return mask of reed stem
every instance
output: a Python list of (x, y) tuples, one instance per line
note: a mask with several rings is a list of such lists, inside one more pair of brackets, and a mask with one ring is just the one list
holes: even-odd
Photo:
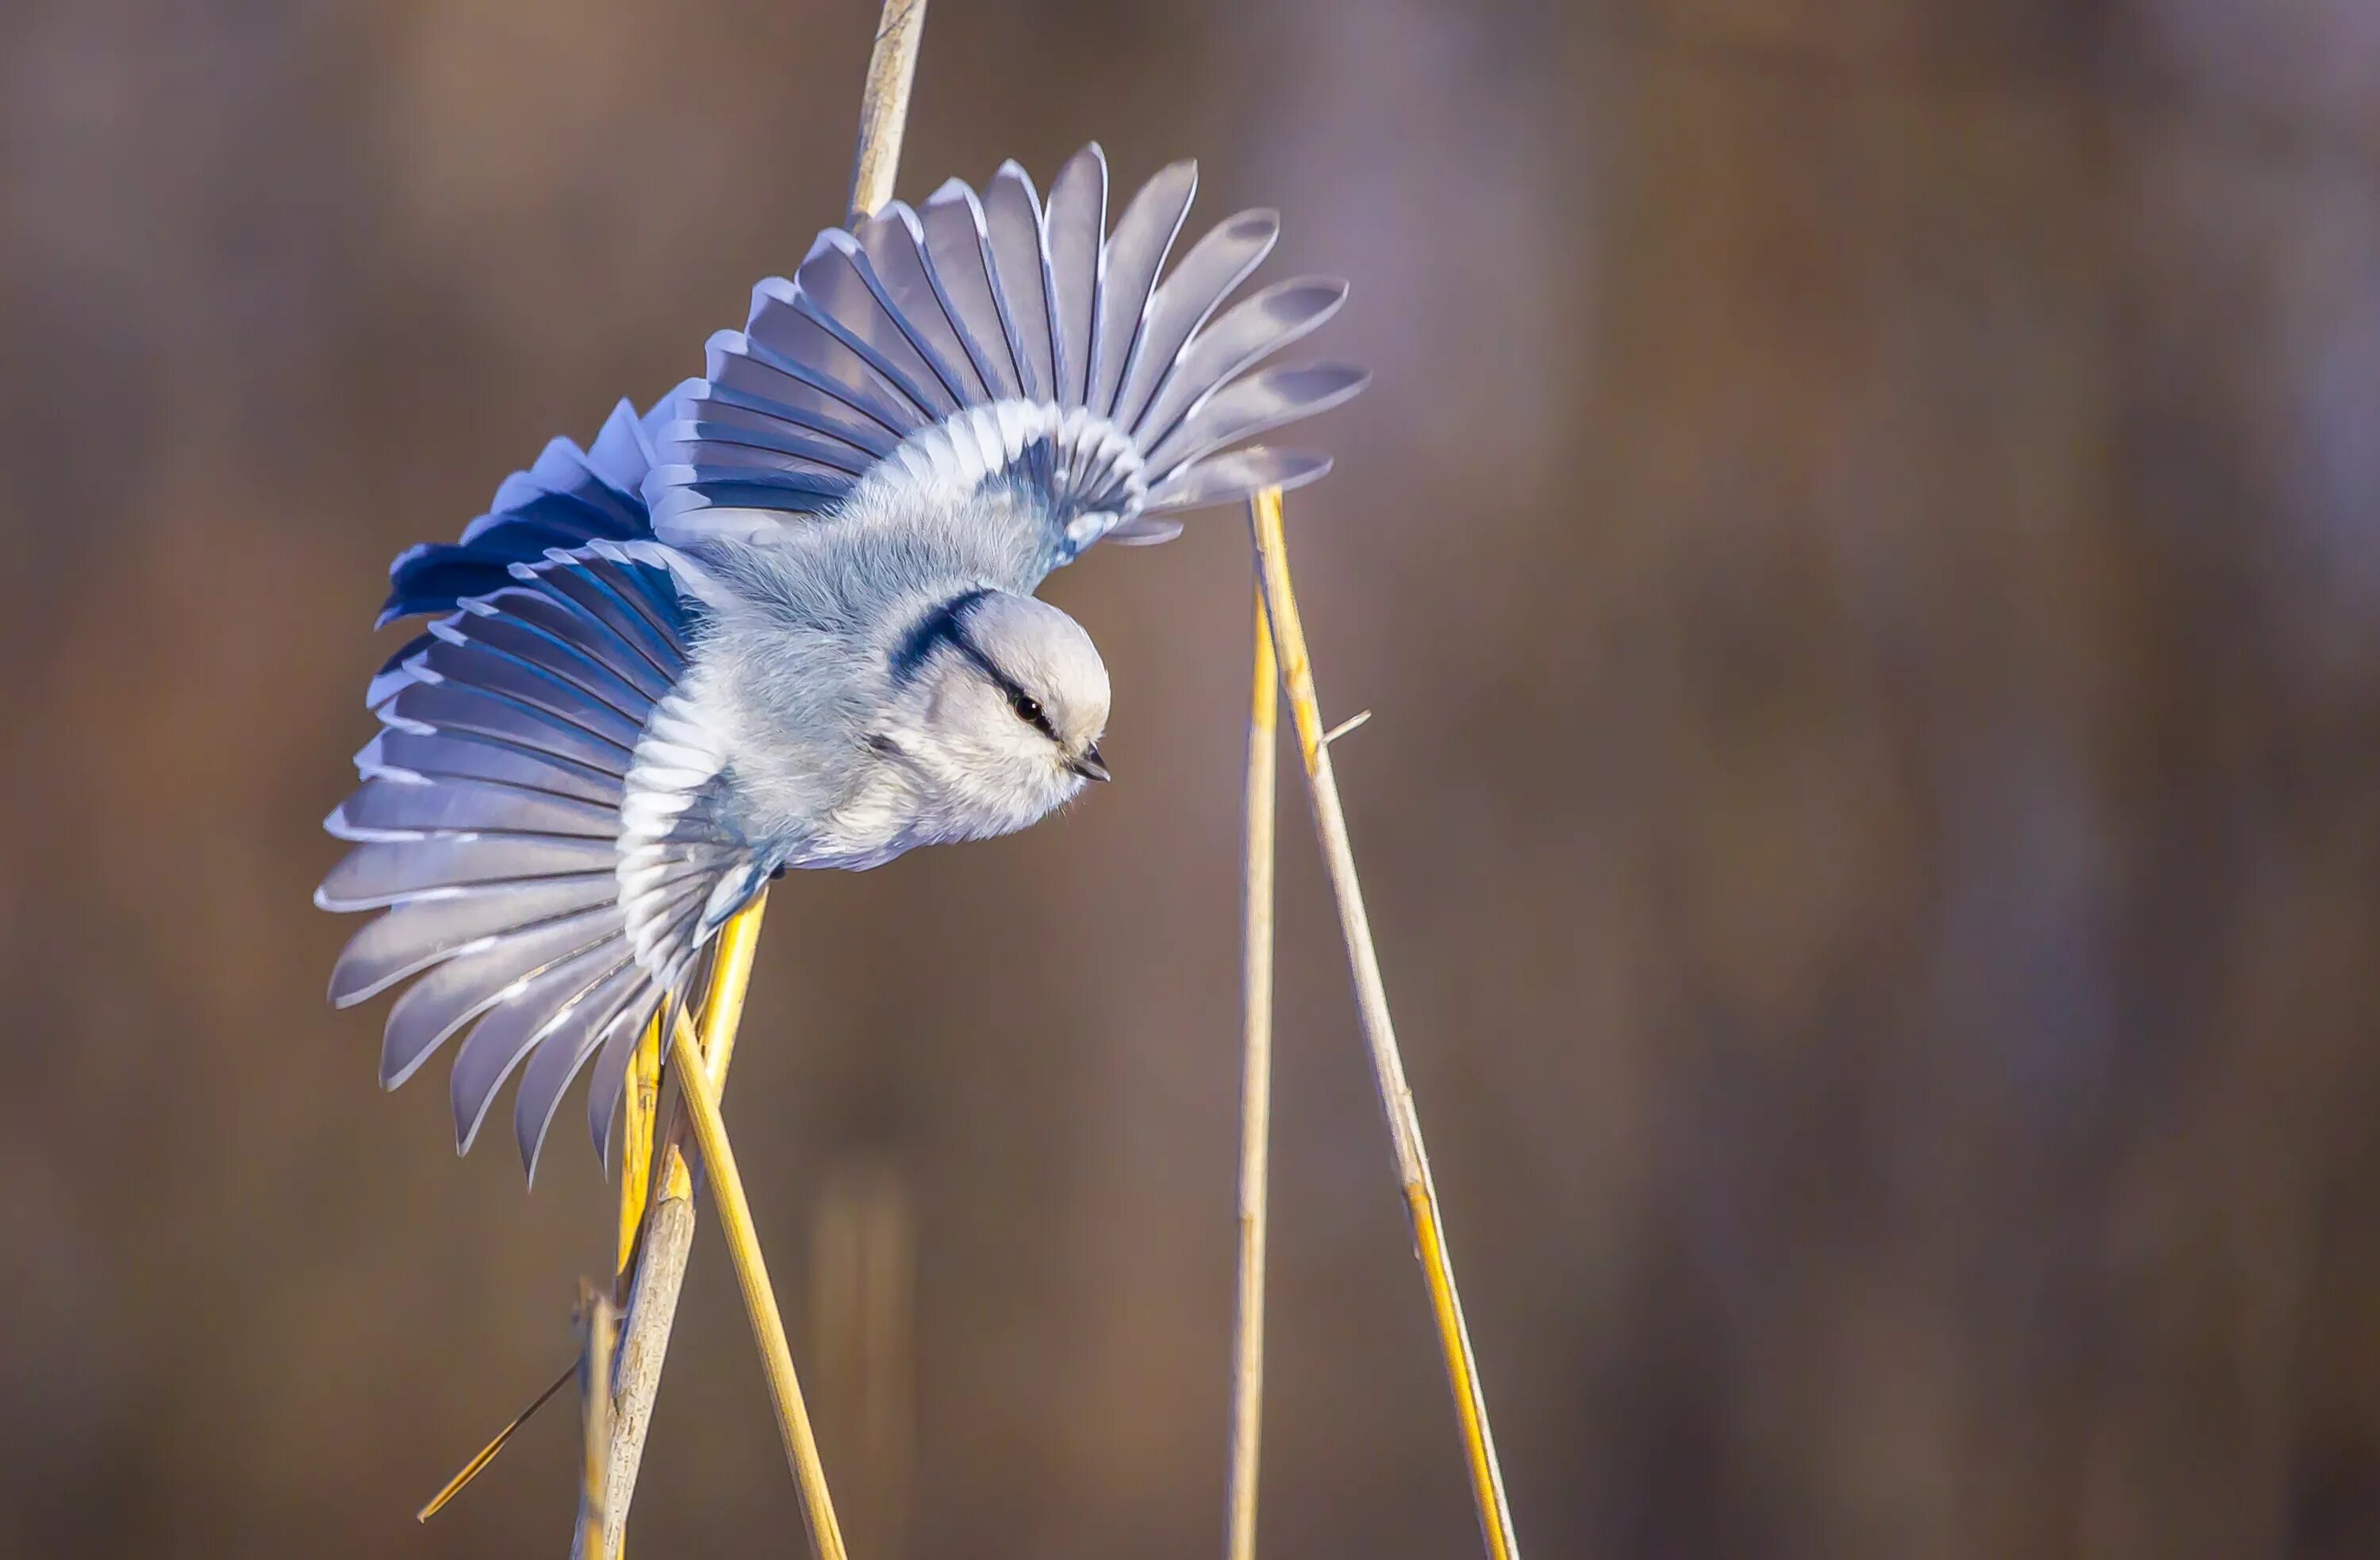
[[(679, 1102), (638, 1237), (627, 1334), (620, 1357), (611, 1463), (612, 1530), (615, 1544), (623, 1533), (694, 1235), (693, 1182), (683, 1150), (682, 1128), (687, 1115), (708, 1103), (720, 1153), (705, 1148), (706, 1171), (721, 1182), (722, 1218), (727, 1217), (723, 1179), (734, 1165), (717, 1112), (748, 979), (763, 901), (758, 899), (723, 931), (706, 1015), (709, 1022), (698, 1069), (686, 1064), (688, 1037), (683, 1017), (670, 1040), (682, 1080)], [(928, 0), (884, 0), (865, 81), (850, 201), (854, 220), (871, 214), (892, 199)], [(769, 1372), (771, 1397), (804, 1497), (805, 1514), (821, 1554), (840, 1560), (843, 1549), (772, 1293), (769, 1294), (756, 1239), (748, 1245), (749, 1273), (739, 1259), (738, 1276)]]
[(1266, 491), (1251, 506), (1252, 527), (1263, 594), (1297, 733), (1314, 820), (1339, 913), (1361, 1017), (1385, 1111), (1420, 1263), (1427, 1279), (1447, 1376), (1455, 1402), (1484, 1542), (1489, 1560), (1517, 1560), (1518, 1552), (1489, 1422), (1455, 1281), (1418, 1118), (1396, 1040), (1330, 758), (1309, 657), (1293, 590), (1278, 491)]
[(892, 200), (928, 0), (884, 0), (863, 91), (860, 128), (851, 184), (850, 208), (855, 219), (871, 215)]
[(618, 1317), (608, 1288), (582, 1278), (579, 1309), (582, 1346), (579, 1372), (582, 1407), (583, 1463), (577, 1553), (601, 1554), (607, 1552), (611, 1529), (606, 1512), (607, 1493), (606, 1463), (610, 1436), (612, 1362)]
[(1274, 884), (1279, 672), (1260, 587), (1254, 602), (1254, 655), (1245, 773), (1243, 909), (1244, 1071), (1242, 1084), (1242, 1135), (1238, 1196), (1239, 1263), (1233, 1355), (1233, 1384), (1226, 1560), (1254, 1560), (1264, 1369), (1264, 1314), (1268, 1204), (1274, 925)]
[(613, 1295), (615, 1305), (626, 1305), (638, 1247), (650, 1198), (659, 1099), (662, 1014), (657, 1010), (646, 1026), (633, 1052), (622, 1100), (621, 1168), (618, 1213), (618, 1237)]
[[(847, 1560), (845, 1550), (783, 1325), (717, 1098), (708, 1076), (708, 1061), (689, 1023), (681, 1022), (673, 1030), (672, 1053), (684, 1102), (717, 1208), (747, 1314), (761, 1353), (771, 1397), (790, 1465), (799, 1487), (812, 1542), (820, 1560)], [(732, 919), (722, 937), (721, 971), (723, 975), (731, 956), (740, 949), (747, 968), (758, 935), (760, 901)], [(740, 989), (734, 1003), (712, 1006), (713, 1015), (740, 1009)]]

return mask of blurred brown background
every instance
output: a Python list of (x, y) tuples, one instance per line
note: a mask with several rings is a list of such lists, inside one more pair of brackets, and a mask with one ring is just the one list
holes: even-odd
[[(1375, 366), (1377, 386), (1318, 431), (1342, 464), (1290, 516), (1329, 710), (1379, 714), (1341, 750), (1343, 781), (1526, 1548), (1536, 1557), (2344, 1556), (2380, 1554), (2380, 6), (2364, 0), (1611, 0), (1607, 5), (934, 3), (902, 190), (1106, 142), (1122, 183), (1196, 153), (1206, 217), (1264, 202), (1288, 213), (1277, 275), (1330, 268), (1356, 288), (1325, 350)], [(9, 4), (0, 7), (0, 504), (7, 521), (0, 978), (7, 1018), (0, 1188), (0, 1554), (559, 1554), (574, 1455), (559, 1412), (427, 1531), (412, 1507), (567, 1355), (574, 1279), (606, 1262), (609, 1191), (565, 1131), (533, 1196), (501, 1141), (455, 1162), (438, 1076), (386, 1098), (372, 1086), (379, 1010), (334, 1015), (321, 987), (347, 924), (310, 908), (382, 639), (365, 633), (395, 550), (454, 533), (544, 440), (668, 386), (840, 208), (873, 7), (840, 3)], [(1220, 1535), (1236, 1098), (1235, 857), (1248, 599), (1244, 527), (1220, 513), (1165, 552), (1100, 554), (1053, 582), (1114, 669), (1117, 785), (1025, 837), (782, 886), (728, 1105), (866, 1557), (1209, 1555)], [(1266, 1553), (1283, 1557), (1474, 1554), (1466, 1487), (1302, 803), (1286, 792)], [(636, 1512), (649, 1554), (795, 1554), (798, 1519), (721, 1249), (704, 1235)]]

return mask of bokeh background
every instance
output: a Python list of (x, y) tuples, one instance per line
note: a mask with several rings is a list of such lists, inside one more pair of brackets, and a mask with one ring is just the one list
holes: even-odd
[[(2362, 0), (1675, 0), (934, 4), (901, 188), (1106, 142), (1121, 184), (1196, 153), (1206, 217), (1260, 203), (1288, 213), (1276, 274), (1334, 269), (1355, 285), (1326, 349), (1376, 367), (1376, 387), (1318, 429), (1341, 468), (1290, 513), (1329, 713), (1378, 712), (1340, 752), (1343, 784), (1527, 1550), (1554, 1557), (2350, 1557), (2380, 1551), (2380, 7)], [(869, 5), (14, 0), (0, 7), (0, 1554), (559, 1554), (569, 1525), (573, 1430), (554, 1412), (427, 1531), (413, 1506), (567, 1357), (575, 1280), (607, 1263), (609, 1191), (567, 1131), (533, 1195), (501, 1142), (455, 1161), (440, 1082), (374, 1089), (378, 1010), (332, 1013), (321, 986), (348, 925), (307, 901), (335, 850), (317, 822), (348, 786), (384, 562), (407, 542), (451, 536), (543, 441), (670, 385), (842, 207)], [(1244, 526), (1222, 513), (1165, 551), (1099, 554), (1052, 582), (1114, 669), (1116, 785), (1027, 836), (781, 886), (728, 1106), (862, 1555), (1208, 1555), (1220, 1534), (1236, 1126), (1236, 835), (1250, 599)], [(1285, 791), (1271, 1348), (1262, 1543), (1279, 1556), (1459, 1556), (1476, 1542), (1426, 1312), (1301, 802)], [(635, 1519), (649, 1554), (797, 1554), (798, 1522), (724, 1259), (702, 1237)]]

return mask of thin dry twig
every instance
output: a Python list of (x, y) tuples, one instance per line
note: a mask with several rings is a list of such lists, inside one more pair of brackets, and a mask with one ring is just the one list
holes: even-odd
[(1518, 1550), (1457, 1287), (1441, 1233), (1442, 1223), (1417, 1116), (1397, 1045), (1330, 758), (1310, 662), (1292, 586), (1278, 492), (1267, 491), (1251, 505), (1251, 516), (1260, 582), (1299, 740), (1314, 820), (1339, 913), (1360, 1013), (1388, 1121), (1421, 1266), (1427, 1280), (1446, 1371), (1461, 1423), (1481, 1529), (1489, 1560), (1517, 1560)]
[(574, 1360), (530, 1404), (517, 1414), (434, 1495), (417, 1511), (417, 1522), (426, 1523), (442, 1510), (501, 1453), (520, 1427), (577, 1376), (579, 1368)]
[(1264, 1368), (1264, 1312), (1271, 1058), (1275, 841), (1279, 677), (1272, 638), (1260, 590), (1255, 601), (1254, 657), (1245, 772), (1243, 902), (1244, 1060), (1239, 1188), (1239, 1245), (1226, 1560), (1254, 1560)]
[[(617, 1254), (612, 1298), (614, 1312), (626, 1306), (650, 1194), (658, 1088), (660, 1012), (648, 1025), (632, 1058), (623, 1099), (622, 1161)], [(575, 1362), (505, 1426), (417, 1512), (417, 1521), (427, 1523), (495, 1459), (524, 1423), (582, 1371)], [(621, 1523), (605, 1525), (613, 1539), (609, 1554), (619, 1554)], [(574, 1542), (574, 1555), (583, 1553), (587, 1529), (583, 1523)], [(606, 1409), (607, 1438), (616, 1417)], [(641, 1446), (641, 1424), (639, 1421), (637, 1444)], [(617, 1494), (625, 1510), (625, 1490)]]

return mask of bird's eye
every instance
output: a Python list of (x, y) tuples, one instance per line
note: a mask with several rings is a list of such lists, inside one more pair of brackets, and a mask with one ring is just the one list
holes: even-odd
[(1010, 698), (1011, 707), (1019, 719), (1030, 725), (1039, 728), (1045, 725), (1045, 714), (1039, 703), (1028, 695), (1014, 692)]

